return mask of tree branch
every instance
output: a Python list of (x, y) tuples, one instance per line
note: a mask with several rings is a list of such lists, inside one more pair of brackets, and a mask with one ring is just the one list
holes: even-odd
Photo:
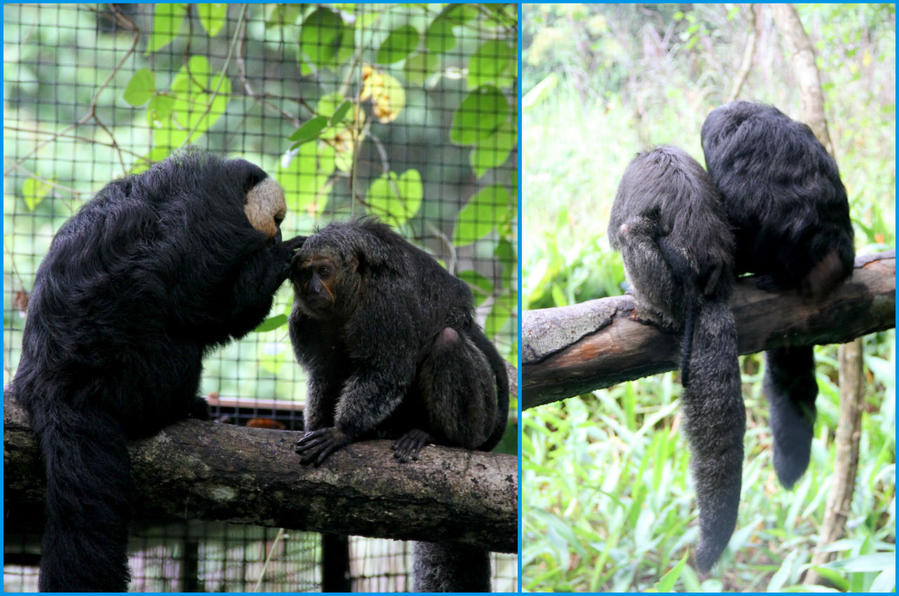
[[(634, 319), (633, 302), (631, 296), (616, 296), (564, 307), (527, 311), (522, 314), (522, 378), (523, 408), (529, 408), (630, 380), (675, 369), (679, 363), (679, 337)], [(795, 292), (770, 293), (757, 289), (752, 278), (738, 279), (731, 303), (737, 326), (739, 353), (746, 354), (780, 346), (843, 343), (862, 335), (895, 327), (895, 259), (893, 250), (857, 259), (853, 275), (818, 304), (803, 301)]]
[[(422, 450), (419, 461), (399, 463), (392, 456), (388, 441), (368, 441), (351, 445), (332, 455), (320, 469), (303, 467), (291, 448), (302, 433), (256, 429), (192, 420), (172, 424), (153, 437), (130, 444), (136, 521), (157, 523), (191, 519), (215, 520), (312, 531), (323, 531), (377, 537), (463, 542), (502, 552), (517, 552), (517, 462), (514, 456), (429, 446)], [(36, 529), (43, 520), (44, 482), (37, 439), (27, 424), (23, 409), (7, 398), (4, 410), (4, 480), (7, 533), (13, 521), (20, 528)]]

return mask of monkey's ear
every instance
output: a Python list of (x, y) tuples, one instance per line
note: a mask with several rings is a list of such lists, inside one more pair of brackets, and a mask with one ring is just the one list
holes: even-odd
[(254, 228), (264, 234), (268, 239), (278, 235), (280, 223), (286, 215), (286, 203), (283, 190), (274, 179), (267, 177), (248, 190), (245, 200), (245, 212), (249, 221)]

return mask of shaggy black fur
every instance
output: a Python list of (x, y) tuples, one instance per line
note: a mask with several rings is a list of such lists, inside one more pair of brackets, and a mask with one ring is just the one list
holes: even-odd
[[(39, 583), (42, 591), (125, 591), (129, 581), (126, 551), (131, 507), (127, 440), (150, 435), (189, 414), (205, 416), (205, 403), (197, 395), (202, 356), (212, 348), (249, 332), (262, 321), (271, 306), (273, 293), (286, 278), (293, 249), (302, 242), (301, 237), (282, 244), (279, 231), (271, 237), (253, 228), (245, 211), (248, 192), (268, 177), (259, 167), (242, 160), (225, 161), (195, 151), (170, 158), (143, 173), (110, 183), (59, 229), (37, 273), (28, 308), (21, 359), (11, 388), (25, 408), (40, 439), (47, 479), (46, 518)], [(273, 233), (283, 217), (283, 194), (279, 189), (263, 203)]]
[[(367, 220), (332, 224), (311, 235), (293, 260), (290, 277), (296, 293), (289, 328), (297, 358), (310, 375), (305, 413), (307, 432), (295, 447), (304, 464), (320, 464), (330, 453), (353, 441), (375, 437), (394, 438), (394, 456), (402, 461), (413, 460), (426, 442), (489, 451), (501, 440), (508, 414), (509, 384), (504, 361), (473, 319), (472, 295), (466, 284), (450, 274), (433, 259), (382, 224)], [(425, 543), (416, 548), (415, 591), (489, 591), (489, 560), (485, 550)]]
[[(702, 143), (708, 170), (724, 201), (728, 219), (734, 229), (736, 244), (736, 273), (758, 273), (762, 289), (798, 289), (801, 295), (814, 300), (823, 296), (852, 273), (854, 257), (853, 232), (846, 193), (835, 162), (807, 125), (792, 120), (774, 107), (742, 101), (721, 106), (710, 113), (702, 127)], [(774, 439), (774, 465), (781, 483), (790, 488), (807, 468), (814, 421), (817, 390), (814, 373), (814, 358), (811, 346), (796, 346), (767, 351), (763, 385), (769, 402), (771, 423)]]
[(734, 318), (726, 304), (733, 287), (733, 239), (718, 195), (707, 173), (688, 155), (676, 147), (662, 146), (637, 156), (625, 171), (613, 204), (608, 232), (612, 247), (621, 251), (638, 316), (682, 334), (682, 361), (683, 403), (699, 506), (700, 538), (696, 559), (698, 568), (707, 571), (719, 557), (735, 528), (740, 495), (745, 411), (742, 399)]

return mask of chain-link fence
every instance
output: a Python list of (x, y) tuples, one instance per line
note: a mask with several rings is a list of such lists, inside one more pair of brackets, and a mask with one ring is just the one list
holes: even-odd
[[(318, 224), (373, 214), (434, 256), (473, 287), (479, 321), (507, 361), (517, 366), (517, 5), (237, 5), (212, 4), (4, 5), (4, 12), (4, 387), (17, 370), (26, 309), (36, 270), (57, 228), (108, 181), (140, 170), (188, 145), (258, 163), (285, 188), (289, 212), (282, 226), (285, 238), (313, 232)], [(132, 590), (251, 590), (315, 590), (321, 587), (321, 543), (317, 534), (194, 521), (165, 527), (135, 527), (132, 532)], [(206, 357), (201, 387), (217, 420), (226, 423), (301, 430), (306, 381), (294, 358), (284, 321), (293, 298), (287, 283), (277, 295), (268, 321), (258, 331)], [(406, 590), (409, 554), (406, 543), (353, 537), (348, 545), (353, 590)], [(6, 590), (34, 590), (40, 545), (33, 521), (9, 524), (4, 537)], [(516, 557), (499, 555), (494, 558), (494, 589), (515, 590), (517, 577)], [(502, 450), (514, 453), (517, 422), (512, 415)]]

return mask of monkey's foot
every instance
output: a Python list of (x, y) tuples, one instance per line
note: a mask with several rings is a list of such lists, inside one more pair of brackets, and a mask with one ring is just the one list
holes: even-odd
[(351, 437), (334, 427), (328, 427), (305, 433), (303, 437), (298, 440), (294, 448), (295, 452), (301, 456), (301, 464), (306, 465), (312, 464), (317, 467), (333, 452), (352, 442)]
[(433, 437), (425, 431), (418, 429), (412, 429), (393, 442), (391, 446), (394, 452), (393, 456), (401, 462), (407, 462), (410, 460), (417, 460), (419, 452), (423, 446), (434, 441)]

